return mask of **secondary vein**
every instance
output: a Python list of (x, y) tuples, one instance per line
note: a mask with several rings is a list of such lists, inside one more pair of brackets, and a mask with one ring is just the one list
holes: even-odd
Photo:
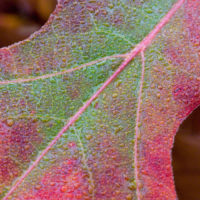
[(67, 124), (63, 127), (57, 135), (41, 153), (36, 159), (22, 175), (14, 184), (8, 192), (4, 197), (3, 200), (8, 200), (8, 198), (24, 180), (30, 173), (38, 164), (40, 161), (47, 153), (57, 142), (61, 137), (78, 119), (82, 114), (90, 105), (104, 90), (124, 69), (133, 59), (135, 57), (140, 53), (144, 51), (150, 44), (152, 41), (163, 27), (173, 16), (176, 12), (182, 5), (184, 2), (184, 0), (179, 0), (171, 9), (161, 20), (157, 25), (140, 43), (132, 50), (127, 54), (125, 54), (126, 56), (125, 60), (122, 63), (118, 68), (96, 92), (91, 97), (88, 101), (86, 101), (84, 105), (77, 111), (73, 117), (71, 117)]
[(57, 76), (62, 75), (76, 71), (81, 69), (87, 67), (94, 65), (100, 62), (117, 58), (125, 58), (128, 56), (125, 54), (119, 54), (117, 55), (113, 55), (104, 57), (90, 62), (86, 63), (74, 68), (64, 70), (64, 71), (57, 72), (49, 74), (41, 75), (42, 76), (33, 77), (22, 79), (21, 78), (12, 80), (6, 80), (0, 81), (0, 85), (17, 84), (28, 82), (30, 82), (45, 79), (51, 78)]

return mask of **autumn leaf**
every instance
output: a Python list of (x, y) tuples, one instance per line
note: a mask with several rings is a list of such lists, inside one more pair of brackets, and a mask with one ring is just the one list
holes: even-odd
[(41, 199), (98, 200), (165, 199), (169, 200), (177, 198), (174, 185), (171, 161), (171, 151), (175, 134), (183, 120), (200, 104), (199, 73), (199, 18), (200, 2), (196, 0), (167, 0), (123, 0), (119, 1), (107, 0), (81, 0), (77, 1), (65, 0), (59, 0), (56, 9), (41, 30), (32, 35), (29, 39), (0, 50), (0, 111), (1, 115), (0, 122), (0, 192), (2, 200), (13, 199)]

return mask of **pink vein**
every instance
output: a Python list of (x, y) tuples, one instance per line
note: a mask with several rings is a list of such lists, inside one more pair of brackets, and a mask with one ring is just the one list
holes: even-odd
[[(180, 7), (183, 4), (184, 0), (179, 0), (171, 9), (153, 30), (131, 51), (130, 52), (126, 58), (119, 67), (97, 91), (77, 112), (68, 122), (61, 130), (48, 146), (44, 149), (34, 162), (29, 167), (24, 173), (14, 184), (8, 192), (3, 199), (3, 200), (7, 200), (8, 198), (16, 189), (23, 181), (29, 174), (38, 164), (40, 161), (47, 153), (56, 143), (59, 139), (69, 128), (69, 127), (73, 125), (82, 114), (89, 106), (92, 102), (92, 101), (96, 99), (109, 84), (115, 79), (132, 60), (137, 54), (144, 51), (149, 44), (150, 44), (157, 34), (162, 28), (172, 17), (175, 13)], [(141, 95), (142, 91), (140, 91), (139, 94), (138, 108), (139, 108), (140, 108), (141, 100)], [(137, 109), (137, 113), (139, 113), (140, 109)], [(144, 79), (144, 75), (142, 72), (143, 76), (142, 79)], [(137, 116), (138, 121), (139, 121), (139, 117)], [(139, 87), (142, 88), (142, 86)]]
[[(145, 62), (144, 51), (142, 50), (141, 52), (142, 66), (141, 79), (139, 91), (138, 100), (137, 110), (136, 117), (135, 135), (135, 143), (134, 148), (135, 156), (134, 154), (135, 168), (135, 172), (136, 184), (138, 181), (138, 165), (137, 167), (138, 163), (137, 161), (138, 155), (138, 138), (140, 133), (139, 130), (140, 113), (142, 93), (143, 85), (144, 81), (145, 67)], [(138, 200), (140, 200), (139, 189), (137, 186), (137, 194)]]
[(140, 133), (139, 132), (139, 125), (140, 115), (141, 101), (142, 91), (144, 79), (145, 66), (145, 62), (144, 51), (146, 48), (152, 41), (159, 32), (168, 22), (174, 15), (178, 9), (182, 6), (185, 0), (179, 0), (171, 9), (161, 20), (157, 25), (150, 33), (136, 48), (131, 51), (131, 55), (132, 54), (137, 50), (135, 49), (139, 48), (141, 52), (142, 66), (141, 80), (138, 98), (138, 102), (137, 109), (136, 118), (135, 137), (136, 138), (134, 147), (135, 157), (134, 155), (135, 167), (135, 174), (137, 189), (137, 194), (138, 200), (140, 200), (140, 190), (137, 183), (139, 180), (138, 176), (139, 172), (138, 165), (138, 141), (137, 139)]
[(83, 64), (77, 67), (65, 70), (60, 72), (56, 72), (51, 74), (48, 74), (40, 76), (34, 77), (23, 79), (18, 79), (10, 80), (0, 81), (0, 85), (14, 84), (17, 83), (31, 82), (33, 81), (45, 79), (53, 77), (60, 75), (61, 75), (73, 72), (74, 71), (80, 70), (81, 69), (98, 63), (104, 61), (111, 59), (118, 58), (125, 58), (128, 56), (125, 54), (120, 54), (116, 55), (108, 56), (92, 61), (85, 64)]

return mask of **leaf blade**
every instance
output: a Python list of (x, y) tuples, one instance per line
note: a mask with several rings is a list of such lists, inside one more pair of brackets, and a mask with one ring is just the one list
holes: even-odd
[[(118, 75), (123, 69), (124, 67), (125, 69), (125, 67), (137, 54), (137, 53), (141, 51), (142, 48), (143, 50), (144, 46), (143, 46), (141, 47), (140, 47), (132, 52), (131, 53), (125, 61), (120, 67), (116, 74)], [(115, 75), (113, 79), (112, 75), (110, 78), (110, 81), (106, 82), (106, 84), (110, 84), (111, 81), (115, 78)], [(103, 91), (102, 89), (101, 91)], [(106, 86), (107, 88), (107, 85)]]

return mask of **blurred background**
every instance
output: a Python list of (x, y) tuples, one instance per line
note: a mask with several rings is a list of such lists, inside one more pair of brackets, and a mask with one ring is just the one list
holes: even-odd
[(39, 29), (48, 19), (50, 14), (55, 8), (57, 1), (58, 0), (0, 0), (0, 47), (8, 46), (9, 45), (22, 40), (26, 38), (31, 34)]
[[(198, 108), (186, 119), (179, 129), (178, 133), (176, 134), (175, 141), (172, 154), (173, 158), (173, 168), (175, 180), (176, 189), (178, 194), (179, 200), (200, 200), (200, 108)], [(31, 34), (39, 29), (48, 19), (50, 14), (55, 8), (57, 1), (55, 0), (0, 0), (0, 47), (8, 46), (9, 45), (22, 40), (26, 38)]]
[(193, 111), (191, 115), (183, 122), (178, 131), (175, 138), (175, 141), (172, 153), (173, 163), (173, 168), (175, 180), (176, 190), (178, 194), (179, 200), (200, 200), (200, 107)]

